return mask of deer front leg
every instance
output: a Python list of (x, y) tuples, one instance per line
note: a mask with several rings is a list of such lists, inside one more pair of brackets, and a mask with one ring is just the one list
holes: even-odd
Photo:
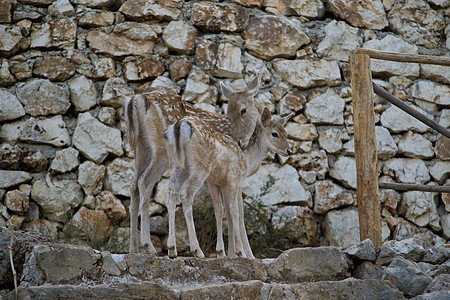
[(225, 251), (223, 237), (223, 228), (222, 224), (223, 218), (223, 210), (220, 189), (218, 186), (208, 183), (209, 188), (214, 207), (214, 211), (216, 223), (217, 237), (216, 250), (216, 254), (218, 258), (225, 257)]

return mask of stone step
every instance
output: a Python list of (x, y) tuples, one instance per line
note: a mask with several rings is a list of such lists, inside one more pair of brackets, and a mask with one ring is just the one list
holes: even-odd
[(190, 257), (184, 257), (173, 259), (143, 254), (112, 254), (108, 252), (101, 252), (85, 246), (55, 244), (53, 245), (38, 245), (34, 247), (24, 265), (21, 282), (34, 286), (45, 284), (80, 284), (88, 280), (96, 284), (122, 281), (123, 278), (133, 278), (140, 281), (153, 281), (160, 278), (172, 286), (206, 285), (240, 281), (257, 280), (264, 282), (291, 283), (338, 280), (344, 279), (350, 276), (346, 256), (343, 251), (336, 247), (298, 248), (286, 251), (276, 258), (263, 260), (240, 258), (218, 258), (201, 259)]
[[(188, 286), (175, 288), (163, 283), (146, 282), (134, 283), (114, 283), (86, 286), (66, 285), (23, 287), (19, 287), (19, 299), (45, 300), (50, 299), (112, 299), (188, 299), (193, 300), (216, 299), (322, 299), (345, 299), (349, 300), (370, 299), (404, 299), (402, 293), (388, 281), (378, 280), (367, 280), (348, 279), (340, 281), (326, 281), (291, 284), (266, 283), (257, 280), (202, 286)], [(4, 298), (8, 300), (14, 300), (14, 291)]]

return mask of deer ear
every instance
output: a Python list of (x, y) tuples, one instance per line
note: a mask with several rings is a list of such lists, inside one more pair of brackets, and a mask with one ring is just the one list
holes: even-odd
[(227, 99), (230, 99), (233, 94), (233, 91), (226, 86), (225, 85), (223, 82), (220, 82), (220, 86), (222, 91), (222, 95)]
[(263, 126), (268, 126), (270, 123), (271, 119), (271, 115), (270, 110), (266, 107), (265, 106), (261, 115), (261, 122)]
[(253, 79), (249, 84), (247, 87), (247, 93), (253, 95), (253, 96), (257, 94), (259, 90), (260, 86), (261, 79), (262, 75), (262, 73), (261, 73)]
[(279, 123), (284, 127), (290, 118), (292, 117), (293, 113), (290, 113), (289, 115), (278, 120)]

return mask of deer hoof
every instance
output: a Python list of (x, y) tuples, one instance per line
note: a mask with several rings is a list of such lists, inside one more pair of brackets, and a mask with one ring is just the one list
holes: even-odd
[(177, 253), (176, 249), (172, 248), (169, 248), (168, 250), (168, 254), (170, 258), (175, 258), (177, 257)]
[(200, 258), (204, 258), (205, 256), (201, 250), (194, 250), (193, 252), (195, 257)]
[(225, 251), (223, 250), (216, 250), (216, 254), (217, 258), (222, 258), (226, 256), (225, 253)]

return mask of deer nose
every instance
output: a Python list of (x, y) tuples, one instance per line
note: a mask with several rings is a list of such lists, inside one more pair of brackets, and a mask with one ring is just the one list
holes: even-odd
[(288, 155), (291, 155), (292, 153), (293, 152), (289, 149), (286, 150), (288, 151), (286, 151)]

